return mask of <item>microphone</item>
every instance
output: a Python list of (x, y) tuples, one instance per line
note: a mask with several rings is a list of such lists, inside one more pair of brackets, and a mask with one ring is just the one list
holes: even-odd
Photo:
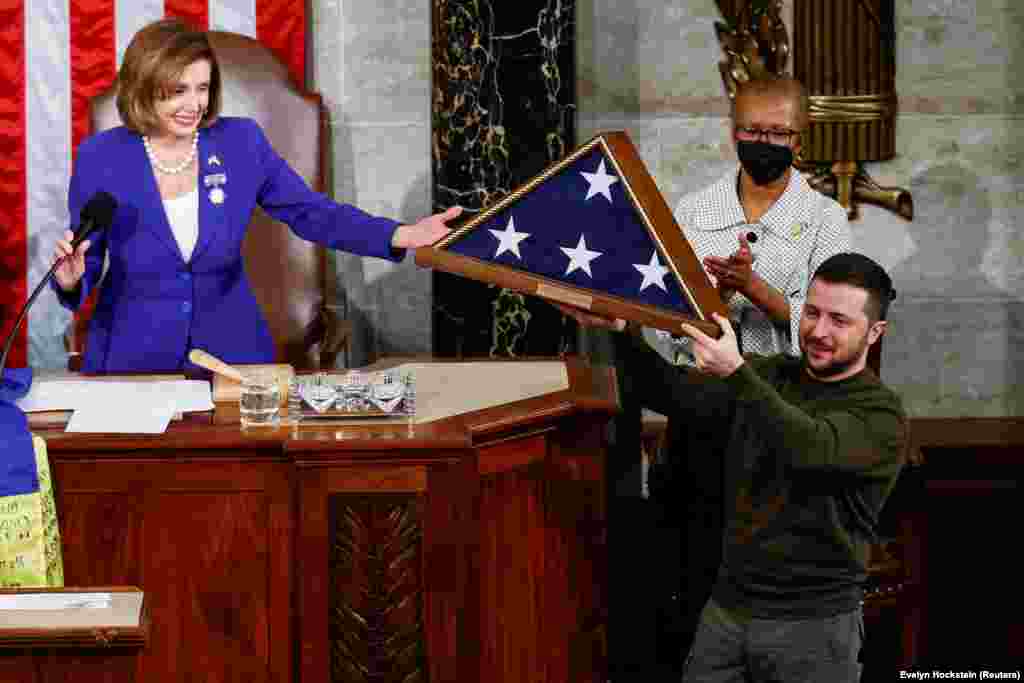
[[(71, 246), (73, 251), (77, 249), (83, 241), (93, 234), (110, 226), (118, 204), (116, 199), (110, 194), (104, 191), (99, 191), (91, 197), (82, 209), (79, 229), (72, 241)], [(23, 306), (5, 342), (0, 360), (0, 378), (6, 365), (7, 358), (21, 324), (26, 316), (28, 311), (42, 290), (52, 278), (55, 271), (64, 260), (64, 257), (57, 259)]]
[(751, 231), (747, 233), (746, 238), (749, 243), (752, 244), (756, 243), (758, 239), (757, 233)]
[(76, 250), (80, 245), (84, 241), (97, 231), (105, 229), (111, 224), (118, 205), (117, 199), (105, 191), (100, 191), (93, 195), (82, 209), (79, 229), (71, 243), (72, 251)]

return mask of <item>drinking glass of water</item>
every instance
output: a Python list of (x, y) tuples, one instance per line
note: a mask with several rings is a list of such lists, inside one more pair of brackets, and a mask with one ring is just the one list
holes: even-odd
[(273, 379), (268, 379), (257, 377), (247, 377), (242, 386), (240, 400), (241, 426), (261, 426), (276, 425), (278, 421), (280, 400), (281, 398), (278, 383)]

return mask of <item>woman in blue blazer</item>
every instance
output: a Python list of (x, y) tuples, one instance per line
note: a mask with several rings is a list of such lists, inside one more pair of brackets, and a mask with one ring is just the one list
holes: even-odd
[(69, 211), (74, 225), (87, 201), (98, 192), (108, 192), (118, 203), (111, 226), (72, 252), (70, 230), (57, 245), (54, 258), (62, 260), (55, 273), (54, 288), (62, 304), (75, 311), (103, 277), (104, 281), (90, 325), (83, 372), (181, 371), (191, 348), (201, 348), (234, 364), (272, 362), (274, 345), (246, 275), (240, 250), (251, 213), (257, 205), (305, 239), (359, 255), (401, 260), (407, 249), (431, 244), (448, 232), (445, 222), (459, 214), (458, 206), (410, 225), (374, 216), (316, 193), (278, 156), (257, 124), (250, 119), (219, 117), (221, 86), (218, 64), (206, 36), (173, 19), (150, 24), (134, 36), (119, 71), (117, 106), (125, 125), (94, 135), (80, 145), (69, 188)]

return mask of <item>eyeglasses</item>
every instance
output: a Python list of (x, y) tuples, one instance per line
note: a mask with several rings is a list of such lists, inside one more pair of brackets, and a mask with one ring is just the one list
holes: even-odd
[(800, 131), (788, 129), (763, 129), (751, 127), (735, 127), (735, 134), (737, 139), (743, 141), (758, 141), (764, 139), (773, 144), (784, 145), (788, 144), (791, 140), (793, 136), (799, 135)]

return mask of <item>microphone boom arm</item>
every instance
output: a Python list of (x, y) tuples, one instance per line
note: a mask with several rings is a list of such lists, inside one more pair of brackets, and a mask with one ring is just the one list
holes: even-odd
[(57, 260), (51, 267), (46, 275), (37, 286), (21, 310), (6, 340), (0, 359), (0, 378), (6, 366), (7, 357), (17, 336), (17, 332), (25, 318), (29, 309), (42, 290), (48, 283), (54, 274), (57, 267), (61, 264), (62, 260)]
[[(112, 222), (118, 203), (116, 199), (107, 192), (99, 191), (91, 197), (82, 209), (80, 229), (71, 242), (72, 256), (80, 244), (94, 232), (108, 228)], [(29, 309), (44, 287), (52, 278), (57, 268), (63, 261), (63, 257), (57, 259), (23, 306), (5, 342), (0, 360), (0, 380), (5, 367), (8, 355), (12, 347), (18, 331), (27, 314)]]

